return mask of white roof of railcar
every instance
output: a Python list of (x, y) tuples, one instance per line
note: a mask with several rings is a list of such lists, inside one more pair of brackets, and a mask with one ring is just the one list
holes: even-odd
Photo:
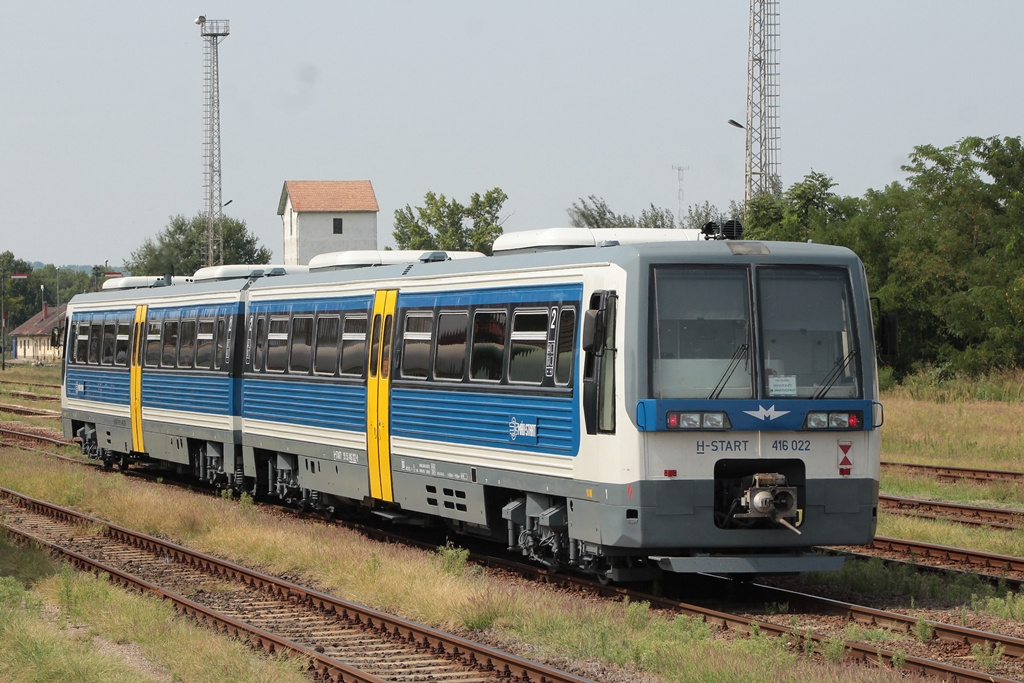
[(309, 267), (310, 271), (333, 270), (421, 262), (431, 262), (470, 258), (485, 257), (483, 253), (471, 251), (448, 251), (400, 250), (350, 250), (320, 254), (310, 258)]
[(194, 281), (220, 280), (305, 273), (309, 272), (309, 266), (299, 265), (265, 264), (225, 264), (227, 265), (209, 266), (197, 270), (193, 276)]
[(605, 244), (634, 244), (658, 242), (691, 241), (700, 240), (701, 230), (683, 229), (611, 228), (601, 228), (555, 227), (543, 229), (521, 231), (501, 234), (495, 241), (492, 248), (494, 254), (533, 251), (542, 251), (589, 247)]
[[(125, 277), (110, 278), (104, 281), (102, 289), (106, 291), (113, 290), (147, 288), (157, 286), (163, 286), (166, 279), (162, 276), (123, 276)], [(173, 276), (170, 283), (176, 285), (191, 283), (194, 278), (183, 276)]]

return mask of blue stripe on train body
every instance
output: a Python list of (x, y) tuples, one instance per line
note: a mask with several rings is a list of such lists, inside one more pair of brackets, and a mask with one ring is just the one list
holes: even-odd
[(288, 381), (280, 378), (246, 378), (243, 383), (242, 402), (242, 416), (248, 419), (287, 423), (302, 426), (358, 432), (364, 432), (366, 427), (366, 384), (341, 383), (335, 380), (318, 382), (300, 381)]
[(468, 446), (487, 447), (552, 455), (574, 456), (578, 453), (580, 437), (578, 401), (572, 396), (545, 396), (469, 391), (446, 391), (434, 389), (410, 389), (393, 387), (391, 402), (391, 432), (393, 437), (427, 440)]
[(102, 403), (125, 406), (129, 405), (130, 393), (130, 375), (127, 367), (114, 369), (109, 366), (104, 367), (79, 365), (80, 366), (68, 366), (65, 379), (66, 397)]

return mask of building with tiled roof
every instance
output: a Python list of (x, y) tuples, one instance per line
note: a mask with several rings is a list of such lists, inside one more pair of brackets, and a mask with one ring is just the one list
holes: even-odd
[(59, 331), (64, 321), (66, 305), (62, 305), (58, 308), (53, 308), (44, 302), (42, 311), (38, 313), (9, 333), (12, 340), (12, 359), (16, 359), (33, 362), (44, 362), (55, 361), (60, 358), (60, 347), (52, 345), (54, 341), (59, 341)]
[(371, 181), (285, 181), (279, 202), (278, 213), (282, 218), (284, 238), (284, 265), (306, 265), (313, 256), (323, 253), (359, 249), (377, 249), (377, 215), (379, 209)]

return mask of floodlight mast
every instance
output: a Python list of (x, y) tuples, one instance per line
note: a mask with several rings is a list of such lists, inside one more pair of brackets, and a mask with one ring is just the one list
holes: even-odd
[(204, 124), (205, 130), (204, 147), (204, 170), (205, 210), (207, 221), (207, 254), (206, 265), (223, 264), (223, 245), (220, 132), (218, 43), (229, 34), (229, 20), (209, 20), (204, 16), (199, 16), (194, 22), (199, 25), (204, 42)]
[[(779, 0), (750, 0), (750, 15), (746, 125), (745, 202), (760, 194), (772, 192), (778, 178), (779, 128), (779, 69), (777, 40), (779, 36)], [(730, 120), (730, 124), (742, 128), (738, 123)]]

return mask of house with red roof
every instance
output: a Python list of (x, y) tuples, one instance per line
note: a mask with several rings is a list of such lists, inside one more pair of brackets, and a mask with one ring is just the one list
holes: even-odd
[(60, 331), (64, 322), (66, 305), (55, 308), (44, 302), (42, 310), (9, 333), (12, 340), (12, 359), (33, 362), (52, 362), (61, 359), (61, 348), (52, 344), (60, 341)]
[(284, 236), (284, 265), (305, 265), (317, 254), (348, 250), (377, 249), (377, 215), (379, 208), (372, 185), (368, 180), (355, 181), (284, 181), (277, 214), (282, 217)]

